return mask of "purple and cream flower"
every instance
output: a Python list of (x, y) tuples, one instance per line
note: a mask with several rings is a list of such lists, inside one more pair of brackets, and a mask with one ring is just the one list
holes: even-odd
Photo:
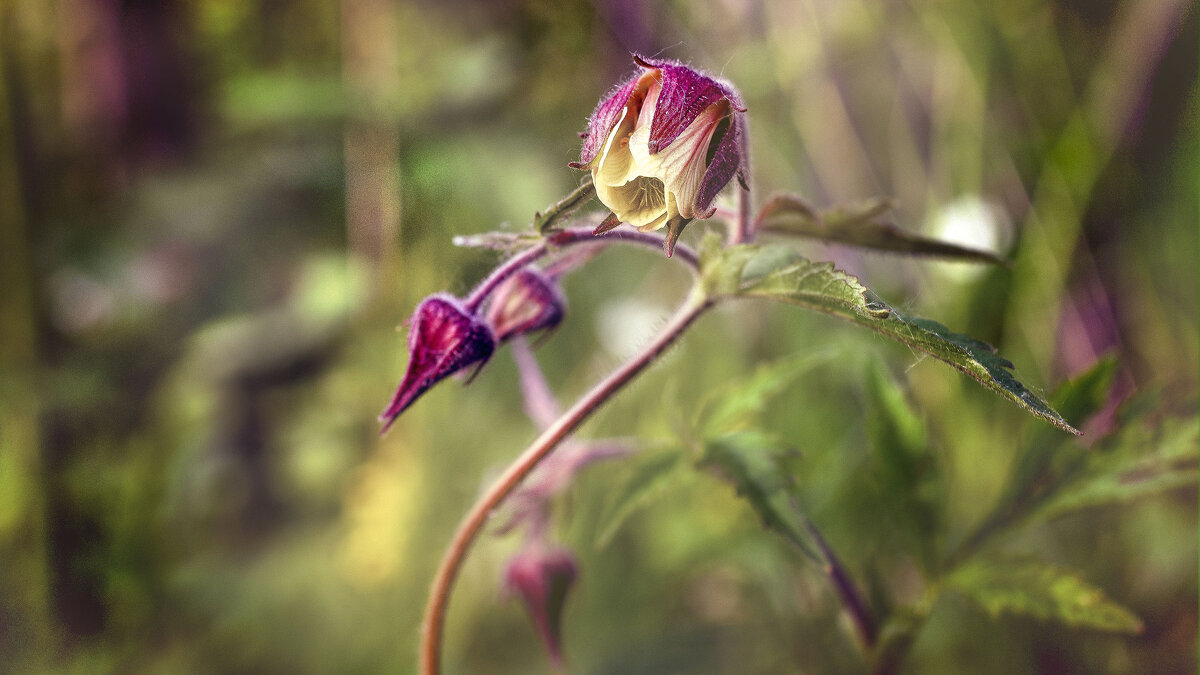
[(670, 225), (668, 250), (684, 224), (695, 218), (709, 218), (714, 212), (713, 201), (735, 174), (743, 189), (747, 189), (745, 107), (733, 86), (674, 61), (646, 59), (635, 55), (634, 60), (643, 69), (602, 99), (591, 116), (579, 159), (572, 167), (590, 170), (598, 197), (614, 214), (598, 229), (599, 233), (624, 222), (646, 231)]
[(482, 367), (496, 347), (496, 338), (488, 325), (466, 309), (459, 299), (447, 294), (435, 294), (422, 301), (414, 312), (409, 330), (408, 345), (410, 357), (406, 372), (391, 401), (379, 418), (382, 425), (381, 434), (386, 432), (398, 416), (433, 385), (449, 376), (472, 366)]

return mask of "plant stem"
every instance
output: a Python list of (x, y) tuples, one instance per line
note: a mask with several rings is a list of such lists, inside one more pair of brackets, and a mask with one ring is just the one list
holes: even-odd
[[(617, 229), (592, 238), (602, 240), (608, 239), (631, 244), (656, 247), (660, 252), (663, 248), (663, 237), (648, 233), (641, 232), (635, 229)], [(681, 261), (694, 269), (699, 269), (699, 259), (697, 253), (688, 247), (678, 243), (674, 249), (673, 258)], [(557, 244), (558, 238), (564, 234), (576, 232), (573, 230), (566, 230), (551, 236), (552, 241)]]
[[(582, 244), (603, 245), (606, 240), (652, 248), (661, 251), (664, 239), (660, 236), (635, 230), (622, 230), (614, 231), (600, 237), (593, 235), (591, 229), (583, 228), (571, 228), (552, 233), (543, 241), (519, 253), (501, 264), (475, 288), (465, 301), (465, 306), (468, 311), (475, 312), (492, 291), (512, 275), (524, 267), (537, 261), (552, 251), (553, 247), (563, 248)], [(675, 248), (675, 258), (697, 270), (699, 263), (698, 255), (691, 249), (681, 245)]]
[(861, 640), (868, 651), (874, 646), (877, 636), (877, 628), (868, 604), (859, 592), (844, 565), (812, 522), (805, 515), (800, 516), (805, 527), (824, 559), (824, 570), (852, 620)]
[(736, 190), (737, 194), (738, 209), (730, 243), (735, 244), (748, 243), (752, 241), (755, 235), (752, 224), (750, 213), (751, 209), (750, 192), (740, 188)]
[(433, 581), (422, 628), (420, 654), (420, 672), (424, 675), (438, 675), (440, 671), (440, 654), (446, 613), (450, 596), (456, 577), (473, 542), (482, 530), (492, 512), (555, 447), (594, 413), (598, 408), (656, 360), (701, 314), (712, 306), (713, 301), (694, 291), (664, 328), (645, 349), (609, 375), (581, 398), (530, 445), (477, 501), (460, 524), (449, 545)]

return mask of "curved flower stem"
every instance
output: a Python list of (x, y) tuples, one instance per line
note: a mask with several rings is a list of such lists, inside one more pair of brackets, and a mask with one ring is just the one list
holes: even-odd
[[(521, 252), (499, 265), (491, 274), (478, 284), (465, 301), (465, 306), (468, 311), (475, 312), (491, 292), (513, 274), (524, 267), (537, 261), (552, 251), (554, 247), (563, 248), (580, 244), (602, 245), (606, 240), (648, 247), (661, 251), (663, 246), (663, 237), (634, 230), (624, 230), (614, 231), (602, 237), (593, 235), (592, 230), (587, 228), (569, 228), (551, 234), (543, 241)], [(676, 246), (674, 258), (688, 265), (694, 270), (698, 269), (699, 261), (697, 254), (691, 249), (684, 246)]]
[(713, 305), (713, 300), (695, 290), (663, 329), (645, 349), (609, 375), (581, 398), (536, 439), (505, 471), (478, 500), (463, 519), (453, 537), (434, 578), (422, 626), (420, 653), (420, 674), (425, 675), (438, 675), (440, 671), (440, 654), (446, 613), (455, 579), (472, 544), (483, 528), (492, 512), (551, 451), (603, 404), (657, 359), (705, 311)]
[(510, 258), (493, 270), (491, 274), (478, 284), (464, 303), (467, 310), (472, 313), (476, 312), (487, 296), (509, 277), (524, 267), (538, 260), (547, 254), (549, 249), (546, 243), (542, 242)]

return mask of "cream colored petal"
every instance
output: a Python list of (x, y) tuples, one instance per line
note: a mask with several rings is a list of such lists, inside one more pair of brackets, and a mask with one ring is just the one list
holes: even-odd
[(634, 170), (634, 165), (628, 147), (628, 137), (634, 127), (632, 116), (628, 107), (622, 110), (621, 116), (606, 141), (601, 153), (594, 162), (593, 181), (598, 185), (622, 186), (638, 175)]
[(662, 181), (655, 178), (639, 177), (621, 186), (596, 185), (597, 195), (601, 202), (613, 210), (622, 221), (638, 227), (645, 226), (666, 214), (666, 200)]
[(723, 101), (709, 106), (684, 130), (676, 140), (656, 154), (650, 155), (648, 148), (650, 126), (638, 126), (629, 138), (629, 149), (638, 175), (657, 177), (664, 181), (667, 193), (673, 193), (679, 206), (678, 213), (687, 218), (695, 217), (693, 210), (696, 196), (704, 176), (706, 155), (711, 138), (727, 109), (727, 104)]
[(674, 195), (669, 192), (665, 194), (666, 202), (666, 210), (656, 219), (652, 222), (637, 228), (641, 231), (645, 232), (660, 229), (669, 223), (672, 218), (678, 216), (678, 211)]
[(668, 217), (665, 212), (653, 221), (647, 224), (638, 227), (638, 231), (646, 232), (661, 229), (668, 221)]

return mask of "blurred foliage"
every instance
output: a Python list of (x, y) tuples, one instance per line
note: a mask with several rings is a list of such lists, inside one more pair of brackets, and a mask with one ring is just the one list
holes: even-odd
[[(1198, 370), (1197, 7), (1186, 0), (949, 2), (414, 1), (15, 0), (0, 4), (0, 557), (0, 669), (18, 672), (411, 672), (426, 587), (451, 530), (481, 486), (531, 439), (511, 361), (501, 353), (466, 391), (448, 384), (431, 392), (380, 441), (374, 419), (404, 369), (402, 320), (431, 291), (465, 292), (497, 259), (491, 252), (451, 247), (451, 238), (507, 226), (515, 232), (577, 185), (578, 134), (598, 97), (631, 68), (629, 50), (684, 59), (736, 82), (750, 109), (754, 197), (799, 192), (818, 209), (888, 194), (901, 228), (1013, 259), (1013, 270), (858, 252), (836, 244), (795, 243), (808, 258), (834, 261), (899, 309), (995, 344), (1036, 396), (1059, 388), (1052, 402), (1086, 436), (1075, 441), (954, 373), (857, 327), (779, 305), (740, 302), (703, 319), (667, 359), (606, 407), (583, 434), (639, 438), (647, 455), (588, 468), (559, 505), (560, 536), (581, 558), (581, 581), (566, 605), (565, 657), (578, 673), (854, 672), (864, 666), (827, 577), (796, 548), (762, 528), (755, 512), (709, 473), (692, 471), (671, 449), (716, 431), (778, 447), (795, 484), (784, 486), (844, 561), (885, 623), (879, 639), (911, 646), (905, 672), (1195, 672), (1197, 621), (1196, 407)], [(538, 353), (552, 385), (567, 402), (642, 343), (686, 288), (686, 273), (656, 256), (619, 248), (564, 279), (572, 314)], [(474, 549), (448, 615), (447, 672), (545, 672), (537, 637), (517, 604), (498, 599), (500, 567), (517, 542), (492, 536)], [(953, 577), (957, 593), (929, 594), (939, 566), (975, 551), (982, 562)], [(1121, 605), (1143, 622), (1133, 636), (1065, 627), (1047, 619), (1066, 612), (1074, 624), (1133, 627)], [(996, 574), (994, 560), (1023, 560), (1022, 575)], [(1040, 587), (1056, 602), (1034, 602), (1020, 590)], [(1040, 501), (1046, 481), (1074, 487)], [(627, 514), (612, 494), (639, 496)]]

